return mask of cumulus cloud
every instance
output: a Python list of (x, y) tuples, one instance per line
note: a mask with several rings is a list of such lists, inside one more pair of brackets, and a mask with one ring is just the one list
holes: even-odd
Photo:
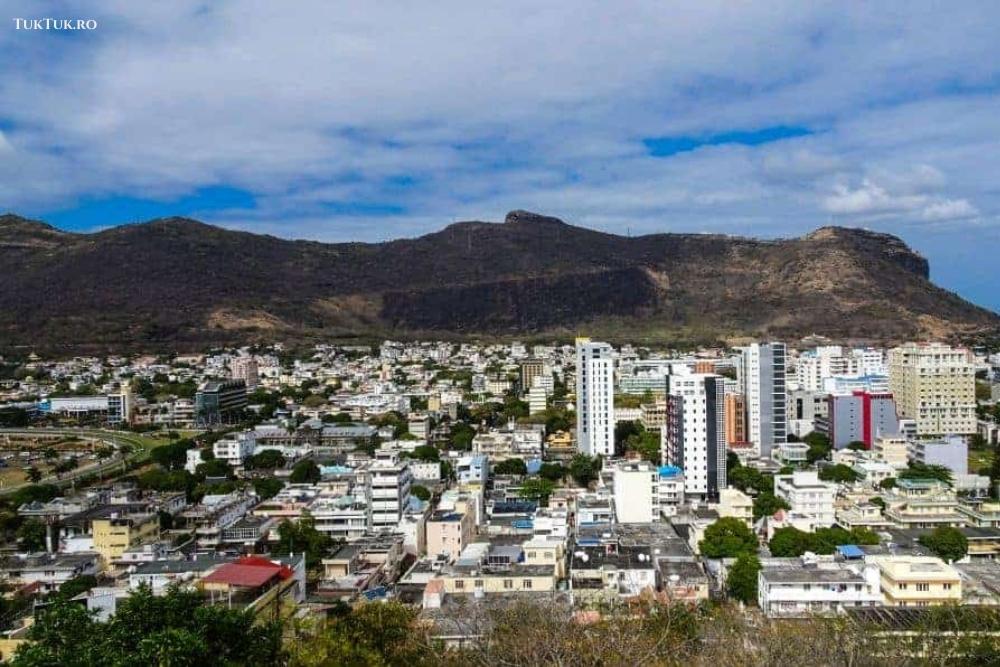
[[(730, 2), (666, 3), (659, 1), (544, 3), (515, 0), (499, 3), (438, 2), (416, 6), (356, 2), (232, 0), (159, 3), (10, 0), (9, 16), (76, 15), (100, 20), (99, 31), (71, 36), (0, 30), (0, 57), (7, 65), (0, 87), (0, 207), (37, 215), (73, 208), (85, 199), (127, 197), (174, 203), (206, 188), (223, 187), (249, 192), (251, 205), (197, 211), (209, 221), (291, 237), (376, 240), (431, 231), (457, 218), (499, 219), (511, 208), (532, 208), (611, 231), (694, 230), (788, 236), (829, 221), (898, 230), (933, 260), (936, 245), (919, 222), (997, 223), (1000, 203), (994, 180), (1000, 165), (1000, 44), (994, 37), (1000, 7), (967, 2), (943, 7), (898, 1), (869, 5), (783, 1), (732, 6)], [(705, 137), (792, 127), (810, 132), (747, 146), (733, 142), (660, 157), (648, 151), (644, 139), (673, 136), (696, 143)]]

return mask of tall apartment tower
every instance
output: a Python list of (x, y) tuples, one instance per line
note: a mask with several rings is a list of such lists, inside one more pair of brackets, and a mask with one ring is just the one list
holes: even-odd
[(685, 478), (685, 494), (697, 495), (707, 500), (718, 500), (719, 491), (726, 487), (726, 470), (727, 450), (725, 416), (726, 410), (725, 378), (712, 374), (682, 373), (667, 375), (666, 380), (667, 413), (665, 426), (661, 431), (661, 457), (664, 462), (683, 469)]
[(253, 357), (247, 356), (234, 357), (230, 362), (230, 369), (231, 375), (234, 380), (243, 380), (248, 389), (252, 390), (258, 385), (258, 366), (257, 362)]
[(909, 343), (889, 351), (889, 383), (900, 417), (916, 420), (917, 437), (938, 437), (951, 434), (969, 435), (976, 432), (975, 371), (968, 351), (939, 343), (917, 344)]
[(775, 446), (787, 441), (786, 387), (786, 345), (780, 341), (763, 344), (754, 344), (741, 348), (737, 368), (738, 383), (745, 398), (745, 408), (747, 421), (746, 436), (761, 457), (769, 458)]
[(591, 456), (597, 455), (610, 456), (614, 454), (614, 364), (612, 347), (606, 343), (592, 341), (588, 338), (576, 338), (576, 402), (578, 451)]

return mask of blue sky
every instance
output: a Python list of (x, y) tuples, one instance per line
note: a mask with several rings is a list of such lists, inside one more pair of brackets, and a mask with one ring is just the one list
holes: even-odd
[[(799, 235), (829, 223), (894, 232), (929, 258), (934, 280), (981, 304), (1000, 310), (998, 251), (1000, 240), (1000, 62), (1000, 5), (991, 2), (763, 3), (697, 2), (442, 2), (418, 4), (239, 1), (154, 3), (8, 0), (0, 38), (0, 60), (8, 65), (0, 82), (0, 209), (38, 217), (67, 229), (85, 231), (167, 215), (186, 215), (229, 227), (295, 238), (374, 241), (426, 233), (458, 219), (501, 220), (509, 209), (524, 208), (558, 216), (572, 223), (614, 232), (715, 232), (770, 237)], [(14, 30), (12, 18), (95, 18), (98, 30), (70, 35)]]

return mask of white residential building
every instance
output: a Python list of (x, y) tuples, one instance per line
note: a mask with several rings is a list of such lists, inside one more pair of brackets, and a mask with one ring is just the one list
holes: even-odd
[(537, 383), (529, 389), (528, 394), (529, 414), (537, 414), (545, 411), (547, 407), (547, 391)]
[(399, 460), (395, 454), (378, 452), (378, 457), (367, 471), (368, 494), (371, 516), (371, 528), (376, 531), (395, 528), (409, 503), (412, 478), (412, 473), (407, 462)]
[(249, 430), (240, 432), (228, 434), (223, 438), (215, 442), (213, 446), (213, 452), (216, 458), (225, 461), (232, 466), (241, 466), (245, 460), (254, 454), (256, 450), (256, 431)]
[(789, 504), (791, 513), (807, 519), (814, 525), (821, 527), (829, 527), (835, 523), (834, 502), (837, 490), (837, 484), (821, 481), (816, 471), (797, 471), (787, 475), (775, 475), (774, 480), (774, 492), (776, 496), (783, 499)]
[(618, 523), (648, 523), (658, 521), (660, 517), (659, 500), (659, 476), (657, 468), (648, 462), (622, 462), (614, 468), (613, 479), (615, 518)]
[(717, 499), (720, 490), (726, 486), (726, 466), (727, 448), (725, 428), (725, 380), (721, 375), (692, 373), (680, 368), (677, 375), (666, 375), (666, 425), (661, 429), (661, 457), (664, 462), (682, 469), (685, 479), (685, 493), (708, 499)]
[(613, 350), (608, 343), (593, 342), (588, 338), (577, 338), (576, 343), (576, 401), (578, 449), (584, 454), (610, 456), (614, 454), (614, 371)]
[(835, 614), (851, 608), (878, 606), (883, 603), (880, 582), (880, 572), (877, 566), (860, 561), (856, 563), (832, 562), (817, 562), (814, 556), (803, 556), (801, 560), (791, 558), (789, 563), (771, 567), (766, 562), (758, 574), (758, 602), (762, 612), (771, 617), (803, 617), (817, 615)]
[(741, 348), (737, 366), (738, 383), (745, 400), (747, 427), (747, 437), (761, 457), (770, 458), (774, 447), (787, 441), (786, 419), (786, 345), (779, 341), (765, 344), (754, 344)]

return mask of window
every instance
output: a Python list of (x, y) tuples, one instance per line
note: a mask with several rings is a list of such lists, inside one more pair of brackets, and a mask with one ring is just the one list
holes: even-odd
[(530, 579), (524, 579), (522, 582), (522, 589), (532, 589), (532, 580)]
[(465, 587), (465, 581), (462, 579), (457, 579), (455, 582), (455, 586), (456, 590), (463, 590)]
[(511, 579), (507, 579), (503, 580), (503, 588), (506, 589), (512, 589), (513, 585), (513, 583)]
[(483, 588), (483, 581), (482, 579), (478, 579), (474, 581), (474, 584), (475, 588)]
[(952, 584), (950, 583), (946, 583), (944, 584), (943, 585), (943, 589), (947, 591), (952, 589)]

